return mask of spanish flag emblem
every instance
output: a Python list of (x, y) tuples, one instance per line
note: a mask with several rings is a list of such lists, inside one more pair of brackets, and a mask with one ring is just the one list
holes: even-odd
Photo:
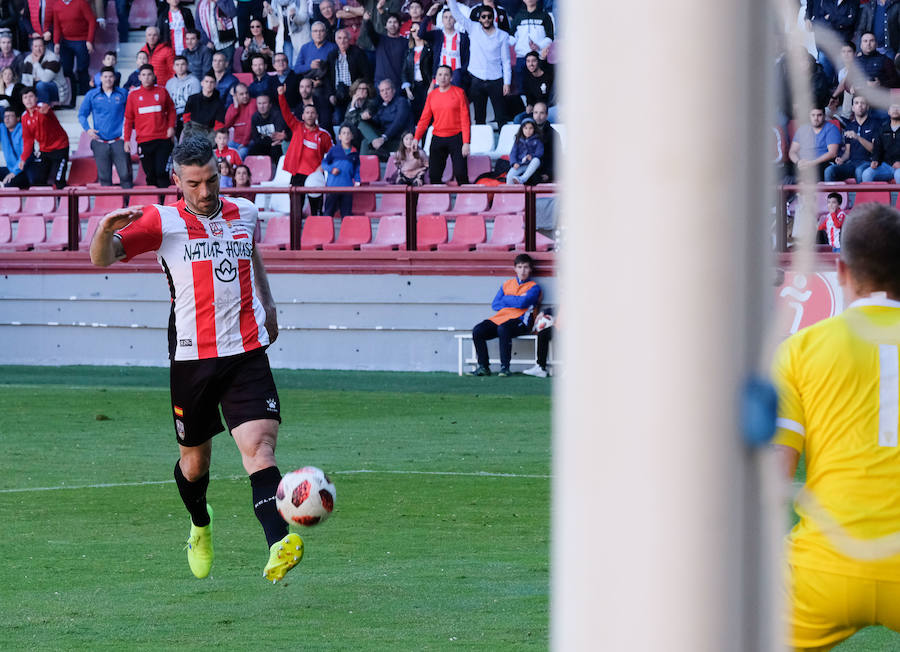
[(173, 406), (175, 415), (179, 417), (183, 417), (183, 409), (178, 406)]

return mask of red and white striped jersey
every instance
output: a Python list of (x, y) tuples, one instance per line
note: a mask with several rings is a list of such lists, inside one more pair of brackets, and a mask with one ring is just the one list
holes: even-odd
[(169, 332), (169, 351), (171, 360), (192, 360), (231, 356), (269, 345), (269, 337), (264, 325), (266, 314), (256, 292), (252, 257), (254, 232), (258, 218), (257, 208), (247, 199), (222, 197), (220, 210), (211, 217), (199, 217), (188, 210), (183, 199), (172, 205), (152, 205), (144, 207), (143, 215), (117, 233), (126, 253), (126, 261), (141, 253), (155, 251), (169, 282), (172, 304)]

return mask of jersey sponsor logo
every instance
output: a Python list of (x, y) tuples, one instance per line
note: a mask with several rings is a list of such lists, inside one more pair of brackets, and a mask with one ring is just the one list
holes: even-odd
[(193, 343), (191, 338), (182, 338), (184, 339), (179, 339), (179, 346), (182, 347), (192, 347)]
[(312, 149), (317, 149), (318, 147), (318, 142), (314, 141), (304, 138), (302, 142), (303, 142), (304, 147), (306, 147)]
[(184, 245), (184, 261), (190, 261), (211, 260), (226, 257), (232, 257), (250, 259), (252, 255), (252, 243), (239, 241), (210, 241), (193, 241)]
[(143, 106), (138, 108), (138, 114), (144, 114), (160, 112), (162, 111), (162, 107), (159, 105), (152, 105), (150, 106)]
[(218, 266), (214, 268), (214, 273), (219, 280), (223, 282), (230, 282), (234, 280), (237, 274), (237, 267), (233, 264), (229, 258), (224, 258)]
[(224, 232), (223, 223), (215, 221), (211, 221), (209, 224), (210, 230), (213, 236), (217, 237), (221, 237)]

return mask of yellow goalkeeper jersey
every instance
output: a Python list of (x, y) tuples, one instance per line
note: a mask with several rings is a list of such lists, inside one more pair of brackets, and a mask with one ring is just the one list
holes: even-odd
[(790, 564), (869, 579), (900, 581), (900, 447), (897, 442), (900, 413), (900, 303), (878, 293), (855, 302), (842, 313), (796, 333), (781, 344), (774, 366), (774, 378), (779, 397), (776, 442), (806, 453), (807, 483), (796, 501), (800, 519), (788, 537)]

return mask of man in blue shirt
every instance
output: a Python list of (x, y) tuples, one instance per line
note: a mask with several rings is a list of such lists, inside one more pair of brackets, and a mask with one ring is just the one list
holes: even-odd
[(3, 119), (4, 126), (0, 130), (0, 143), (5, 159), (10, 167), (0, 167), (0, 185), (7, 187), (28, 188), (31, 184), (31, 178), (29, 173), (34, 166), (34, 160), (33, 155), (29, 160), (24, 171), (17, 166), (21, 158), (23, 147), (22, 127), (18, 115), (13, 108), (8, 107), (4, 110)]
[(358, 126), (364, 137), (362, 145), (362, 154), (376, 154), (380, 160), (385, 161), (389, 158), (390, 154), (397, 150), (402, 140), (403, 132), (413, 127), (411, 107), (407, 97), (396, 94), (396, 89), (391, 79), (385, 78), (377, 85), (382, 101), (374, 115), (368, 109), (362, 112), (362, 120)]
[(809, 112), (810, 124), (799, 127), (795, 134), (789, 150), (789, 157), (798, 172), (809, 167), (815, 167), (817, 181), (822, 181), (824, 169), (836, 158), (841, 141), (841, 133), (833, 123), (825, 121), (824, 109), (820, 108), (814, 108)]
[(847, 121), (843, 133), (844, 146), (843, 151), (824, 172), (824, 178), (825, 182), (842, 181), (848, 178), (855, 178), (857, 183), (861, 182), (863, 172), (871, 164), (873, 143), (880, 130), (881, 122), (870, 115), (868, 102), (865, 97), (856, 94), (852, 104), (853, 118)]
[[(91, 148), (97, 164), (99, 182), (104, 186), (112, 186), (112, 166), (114, 162), (119, 175), (121, 187), (132, 188), (132, 172), (131, 159), (127, 144), (123, 139), (123, 127), (127, 92), (115, 84), (115, 70), (111, 67), (104, 67), (101, 71), (101, 85), (87, 93), (80, 107), (78, 116), (81, 126), (91, 137)], [(88, 118), (93, 115), (93, 128), (89, 127)]]
[(313, 68), (318, 68), (325, 70), (328, 57), (331, 52), (337, 49), (336, 43), (326, 40), (326, 26), (321, 22), (315, 22), (311, 27), (311, 34), (312, 40), (302, 46), (294, 66), (294, 70), (299, 76), (307, 73)]

